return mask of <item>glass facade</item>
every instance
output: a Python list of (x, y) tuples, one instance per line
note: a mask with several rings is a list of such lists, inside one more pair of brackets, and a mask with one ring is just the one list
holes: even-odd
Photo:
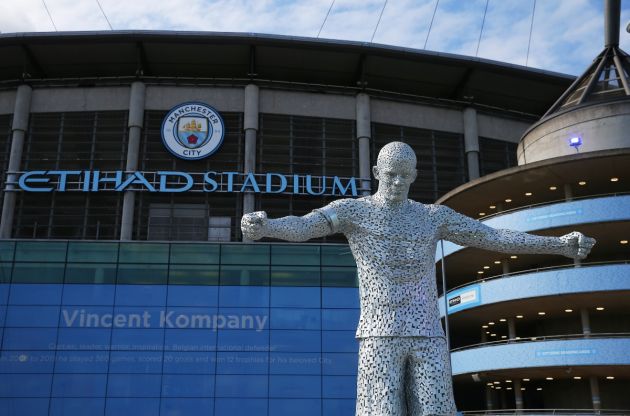
[(0, 241), (0, 334), (2, 345), (0, 356), (0, 414), (13, 415), (233, 415), (294, 415), (299, 408), (302, 415), (352, 415), (354, 411), (358, 345), (354, 336), (359, 313), (356, 267), (347, 245), (319, 245), (101, 242), (61, 241)]

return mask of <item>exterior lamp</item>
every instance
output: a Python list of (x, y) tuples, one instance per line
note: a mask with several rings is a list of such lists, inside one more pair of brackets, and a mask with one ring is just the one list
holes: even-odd
[(575, 148), (577, 152), (578, 150), (579, 152), (579, 146), (583, 145), (582, 144), (582, 138), (579, 136), (571, 136), (569, 139), (569, 144), (570, 146)]

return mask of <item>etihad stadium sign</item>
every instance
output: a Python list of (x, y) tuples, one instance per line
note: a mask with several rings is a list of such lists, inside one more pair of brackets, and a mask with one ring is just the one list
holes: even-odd
[(130, 190), (163, 193), (204, 192), (215, 192), (307, 195), (318, 196), (358, 196), (357, 178), (351, 177), (300, 175), (285, 175), (277, 173), (262, 174), (231, 172), (216, 172), (190, 173), (178, 171), (167, 171), (147, 172), (103, 171), (37, 170), (35, 171), (17, 172), (17, 181), (12, 183), (19, 190), (27, 192), (101, 192), (105, 191), (122, 192)]

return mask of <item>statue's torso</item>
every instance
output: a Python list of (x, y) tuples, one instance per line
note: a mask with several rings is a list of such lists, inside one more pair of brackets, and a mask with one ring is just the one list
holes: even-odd
[(381, 336), (443, 336), (438, 316), (434, 260), (439, 224), (434, 206), (426, 205), (409, 201), (396, 211), (375, 203), (371, 196), (355, 200), (340, 208), (338, 214), (358, 267), (361, 308), (361, 316), (356, 337)]

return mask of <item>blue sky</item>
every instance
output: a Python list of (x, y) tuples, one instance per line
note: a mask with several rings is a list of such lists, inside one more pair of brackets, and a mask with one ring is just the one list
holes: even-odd
[[(427, 50), (475, 56), (478, 48), (478, 57), (549, 70), (577, 75), (581, 73), (603, 47), (603, 0), (493, 0), (489, 0), (481, 41), (479, 37), (487, 0), (440, 0), (427, 44)], [(230, 32), (250, 32), (312, 37), (317, 35), (332, 0), (105, 0), (99, 0), (115, 30), (200, 30)], [(373, 42), (377, 43), (423, 49), (437, 0), (388, 0)], [(320, 36), (326, 38), (369, 42), (385, 0), (336, 0)], [(91, 30), (109, 30), (95, 0), (45, 0), (59, 31)], [(41, 0), (0, 1), (0, 29), (1, 33), (44, 31), (54, 31)], [(630, 18), (630, 0), (622, 0), (621, 47), (630, 51), (630, 34), (624, 30)], [(529, 58), (527, 52), (534, 1), (536, 2)]]

